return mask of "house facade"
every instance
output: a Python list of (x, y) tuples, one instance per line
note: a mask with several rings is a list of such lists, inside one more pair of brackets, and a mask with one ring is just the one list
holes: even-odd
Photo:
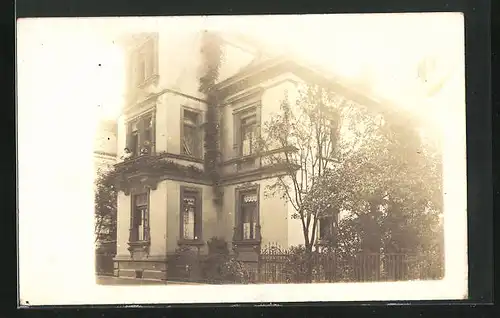
[[(293, 207), (281, 198), (266, 196), (265, 189), (278, 176), (284, 173), (284, 167), (268, 165), (264, 153), (256, 153), (253, 147), (262, 123), (280, 109), (280, 104), (285, 97), (293, 99), (301, 80), (332, 84), (318, 73), (291, 60), (277, 56), (270, 56), (257, 49), (257, 45), (222, 35), (224, 56), (218, 80), (214, 87), (224, 98), (219, 105), (220, 188), (222, 196), (216, 198), (211, 180), (204, 175), (204, 128), (208, 107), (205, 95), (199, 91), (199, 79), (206, 70), (202, 56), (202, 32), (189, 34), (161, 32), (131, 35), (123, 41), (127, 71), (127, 95), (122, 114), (118, 121), (117, 146), (121, 158), (116, 166), (124, 171), (118, 183), (117, 220), (117, 252), (115, 260), (115, 276), (154, 279), (168, 279), (167, 265), (169, 257), (180, 247), (186, 247), (201, 254), (207, 253), (207, 241), (214, 237), (224, 238), (240, 260), (251, 263), (257, 260), (261, 248), (272, 242), (285, 247), (304, 243), (300, 221), (292, 219)], [(343, 96), (363, 104), (375, 102), (337, 83), (333, 83)], [(163, 162), (160, 169), (127, 169), (153, 157)], [(272, 153), (289, 151), (287, 149), (276, 149)]]

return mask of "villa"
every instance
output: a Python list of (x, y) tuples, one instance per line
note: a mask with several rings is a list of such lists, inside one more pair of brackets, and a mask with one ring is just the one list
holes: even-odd
[[(207, 113), (207, 97), (199, 89), (199, 80), (206, 68), (200, 51), (202, 44), (202, 32), (189, 35), (159, 32), (130, 35), (123, 42), (126, 64), (126, 101), (117, 124), (117, 145), (119, 161), (115, 166), (123, 168), (122, 179), (118, 184), (117, 219), (117, 253), (114, 260), (115, 276), (164, 280), (168, 277), (167, 265), (169, 257), (180, 247), (188, 247), (202, 254), (207, 253), (207, 241), (214, 236), (225, 239), (241, 260), (251, 263), (257, 259), (261, 248), (272, 242), (287, 247), (303, 243), (303, 236), (300, 222), (291, 218), (294, 209), (283, 198), (266, 196), (264, 190), (272, 180), (284, 172), (283, 167), (266, 164), (265, 153), (255, 153), (253, 144), (263, 122), (278, 110), (285, 96), (292, 99), (299, 83), (306, 81), (330, 86), (343, 97), (363, 105), (378, 105), (375, 101), (344, 85), (327, 78), (320, 73), (291, 59), (266, 53), (258, 44), (222, 33), (224, 57), (215, 88), (224, 98), (219, 106), (220, 118), (219, 146), (221, 154), (220, 197), (215, 194), (212, 183), (204, 174), (205, 138), (203, 131)], [(166, 162), (160, 169), (137, 170), (126, 168), (152, 156), (159, 157)], [(276, 149), (275, 152), (285, 152), (289, 149)]]

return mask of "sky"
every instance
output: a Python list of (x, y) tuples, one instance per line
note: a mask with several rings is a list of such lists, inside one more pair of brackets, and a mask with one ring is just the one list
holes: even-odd
[[(27, 41), (18, 44), (18, 51), (29, 45), (29, 58), (37, 55), (36, 61), (30, 61), (30, 67), (54, 74), (59, 74), (59, 78), (67, 78), (59, 86), (77, 82), (64, 92), (83, 105), (94, 105), (97, 117), (110, 119), (117, 118), (123, 103), (124, 68), (119, 43), (120, 37), (127, 32), (137, 32), (162, 28), (174, 30), (198, 30), (202, 28), (229, 30), (256, 38), (277, 52), (287, 52), (327, 72), (355, 82), (370, 82), (374, 94), (396, 101), (403, 107), (417, 109), (431, 104), (424, 102), (425, 94), (416, 78), (417, 62), (426, 56), (437, 56), (441, 70), (463, 69), (463, 20), (461, 15), (448, 13), (418, 14), (371, 14), (329, 15), (217, 17), (127, 18), (90, 18), (30, 19), (19, 22), (17, 35)], [(446, 116), (433, 111), (426, 114), (432, 121), (439, 122)], [(43, 95), (54, 89), (38, 87)]]

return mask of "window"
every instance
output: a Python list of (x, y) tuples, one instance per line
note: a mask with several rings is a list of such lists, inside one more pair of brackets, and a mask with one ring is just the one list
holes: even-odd
[(151, 78), (156, 75), (157, 63), (157, 39), (151, 36), (146, 42), (141, 45), (135, 53), (134, 70), (135, 68), (135, 84), (139, 86), (145, 83)]
[(130, 235), (130, 241), (132, 242), (149, 241), (149, 200), (148, 193), (140, 193), (142, 194), (137, 194), (132, 197), (132, 204), (131, 223), (132, 223)]
[(319, 239), (322, 240), (331, 240), (333, 237), (335, 233), (335, 229), (337, 222), (338, 216), (330, 215), (329, 216), (325, 216), (319, 219)]
[(333, 234), (333, 218), (331, 217), (324, 217), (319, 220), (319, 238), (322, 239), (330, 239)]
[(248, 191), (240, 193), (239, 202), (240, 203), (239, 210), (240, 217), (239, 220), (240, 222), (239, 227), (240, 235), (242, 240), (258, 240), (260, 236), (258, 232), (259, 218), (258, 196), (257, 189), (253, 191)]
[(133, 156), (137, 156), (141, 154), (148, 154), (152, 152), (154, 148), (154, 115), (150, 113), (151, 114), (144, 115), (132, 121), (128, 124), (127, 148), (129, 149)]
[(241, 134), (240, 147), (242, 156), (247, 156), (253, 154), (255, 150), (256, 136), (256, 127), (257, 129), (256, 121), (256, 117), (255, 112), (251, 112), (243, 115), (240, 119), (240, 128)]
[(182, 122), (181, 141), (181, 153), (186, 155), (195, 157), (200, 159), (201, 155), (201, 134), (199, 126), (200, 126), (200, 114), (196, 112), (184, 109), (183, 110)]
[(181, 221), (180, 232), (181, 240), (186, 241), (197, 241), (202, 239), (201, 226), (202, 219), (201, 218), (201, 191), (196, 189), (184, 188), (181, 187), (181, 211), (180, 215)]

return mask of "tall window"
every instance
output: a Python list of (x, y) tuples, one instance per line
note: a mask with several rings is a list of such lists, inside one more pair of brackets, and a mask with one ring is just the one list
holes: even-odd
[(139, 86), (145, 83), (157, 73), (157, 56), (156, 52), (157, 48), (157, 39), (154, 37), (149, 37), (137, 50), (134, 55), (135, 57), (134, 61), (135, 77), (135, 84)]
[(333, 233), (333, 218), (331, 217), (324, 217), (319, 220), (319, 238), (322, 239), (330, 239)]
[(132, 227), (131, 225), (130, 242), (145, 241), (149, 241), (149, 208), (148, 210), (149, 202), (148, 193), (143, 193), (132, 196), (133, 203), (131, 219)]
[(258, 209), (258, 196), (255, 190), (251, 192), (240, 193), (240, 223), (240, 230), (242, 234), (242, 240), (253, 240), (258, 239), (257, 232), (257, 228), (259, 220)]
[(182, 240), (187, 241), (196, 241), (202, 239), (201, 226), (201, 194), (200, 190), (195, 189), (181, 188), (181, 230), (181, 236)]
[(181, 152), (183, 154), (199, 158), (201, 157), (201, 144), (200, 119), (200, 114), (196, 112), (183, 109), (182, 124), (181, 145), (182, 143)]
[(331, 215), (325, 216), (319, 219), (319, 239), (322, 240), (329, 240), (333, 239), (335, 233), (335, 229), (338, 221), (338, 214), (334, 215)]
[(129, 132), (127, 138), (127, 147), (131, 152), (133, 156), (137, 156), (141, 154), (147, 154), (153, 152), (154, 140), (154, 117), (152, 113), (144, 115), (130, 122), (128, 128)]
[(241, 136), (240, 147), (242, 156), (247, 156), (253, 154), (255, 149), (256, 137), (256, 128), (257, 130), (256, 116), (255, 112), (250, 112), (243, 115), (240, 119), (240, 126)]

